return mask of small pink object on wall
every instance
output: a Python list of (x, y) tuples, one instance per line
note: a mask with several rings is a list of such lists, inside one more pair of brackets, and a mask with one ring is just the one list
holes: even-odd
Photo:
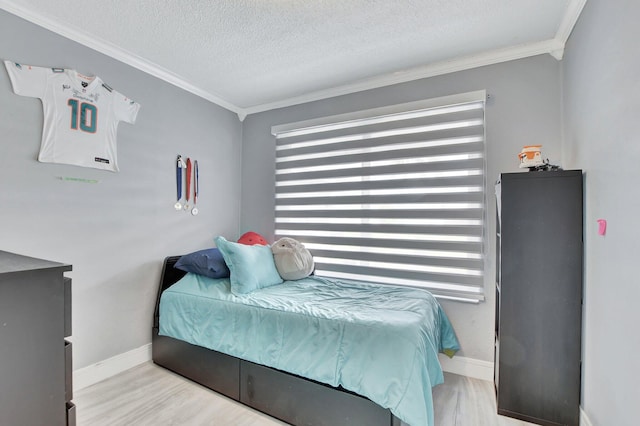
[(604, 219), (599, 219), (597, 220), (598, 224), (598, 234), (604, 236), (606, 233), (607, 221)]

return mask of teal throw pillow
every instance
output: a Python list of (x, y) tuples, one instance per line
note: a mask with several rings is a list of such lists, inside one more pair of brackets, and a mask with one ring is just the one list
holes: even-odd
[(247, 294), (255, 290), (279, 284), (283, 282), (276, 268), (273, 255), (270, 246), (266, 245), (248, 245), (231, 242), (220, 236), (215, 239), (216, 245), (222, 254), (227, 265), (230, 271), (231, 292), (237, 295)]

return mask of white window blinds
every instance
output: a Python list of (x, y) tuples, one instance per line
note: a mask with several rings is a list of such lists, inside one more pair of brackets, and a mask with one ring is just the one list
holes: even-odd
[(485, 196), (484, 123), (485, 91), (458, 95), (272, 127), (276, 142), (275, 236), (299, 239), (312, 253), (316, 266), (315, 275), (426, 288), (439, 297), (476, 302), (483, 299)]

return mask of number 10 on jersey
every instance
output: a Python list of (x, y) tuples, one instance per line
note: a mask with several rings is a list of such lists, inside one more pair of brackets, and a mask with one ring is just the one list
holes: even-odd
[(98, 112), (96, 106), (92, 104), (84, 102), (80, 103), (77, 99), (69, 99), (68, 104), (71, 108), (71, 129), (76, 130), (80, 129), (85, 132), (91, 133), (95, 133), (97, 129), (97, 116)]

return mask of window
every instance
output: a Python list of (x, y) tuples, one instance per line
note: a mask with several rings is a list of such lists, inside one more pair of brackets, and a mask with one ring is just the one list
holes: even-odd
[(475, 302), (483, 300), (485, 200), (485, 162), (484, 125), (485, 91), (470, 93), (276, 126), (271, 129), (276, 138), (275, 238), (289, 237), (299, 240), (313, 253), (317, 275), (329, 277), (426, 288), (438, 297)]

